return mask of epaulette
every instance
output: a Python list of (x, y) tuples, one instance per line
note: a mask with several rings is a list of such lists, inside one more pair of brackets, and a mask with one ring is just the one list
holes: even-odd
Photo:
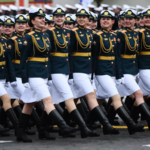
[(0, 37), (7, 40), (8, 39), (3, 36)]
[(138, 28), (133, 31), (139, 32), (140, 29)]
[(53, 27), (48, 30), (52, 31), (57, 28)]
[(15, 36), (10, 39), (15, 40), (19, 37)]
[(85, 28), (92, 30), (91, 28), (87, 27)]
[(120, 32), (124, 33), (128, 31), (127, 30), (123, 30)]
[(96, 31), (92, 30), (92, 33), (96, 34)]
[(64, 29), (71, 30), (69, 28), (63, 27)]
[(26, 34), (31, 35), (35, 33), (35, 31), (32, 31)]
[(100, 31), (96, 33), (98, 34), (99, 35), (100, 35), (104, 32)]
[(79, 29), (79, 28), (76, 27), (71, 30), (74, 31), (75, 31)]
[(117, 35), (116, 33), (112, 32), (111, 31), (112, 34)]
[(140, 29), (139, 32), (141, 32), (145, 31), (144, 27), (143, 29)]

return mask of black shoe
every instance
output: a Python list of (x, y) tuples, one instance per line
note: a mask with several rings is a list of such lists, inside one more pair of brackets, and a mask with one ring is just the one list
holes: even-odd
[(25, 132), (25, 134), (30, 135), (34, 135), (37, 134), (33, 131), (30, 131), (32, 130), (28, 127), (27, 127), (24, 132)]
[(81, 131), (81, 138), (94, 137), (101, 136), (94, 131), (91, 131), (86, 125), (82, 117), (76, 108), (75, 110), (73, 110), (70, 114), (71, 116), (76, 122), (79, 126)]
[(33, 141), (29, 138), (27, 136), (25, 133), (23, 128), (19, 128), (20, 129), (17, 129), (16, 135), (18, 143), (19, 142), (21, 141), (26, 142), (31, 142)]
[(0, 134), (2, 134), (7, 132), (11, 129), (7, 128), (4, 128), (0, 123)]
[(14, 127), (12, 123), (9, 119), (10, 118), (6, 118), (5, 122), (4, 123), (4, 127), (11, 129), (14, 129)]
[(144, 115), (148, 124), (149, 129), (150, 131), (150, 111), (147, 106), (146, 103), (143, 103), (138, 106), (139, 110), (140, 111), (142, 115)]
[(143, 128), (145, 127), (143, 125), (139, 125), (135, 124), (131, 117), (129, 115), (126, 111), (123, 106), (122, 106), (118, 108), (116, 112), (118, 113), (118, 114), (127, 125), (128, 126), (128, 130), (130, 135), (134, 134), (136, 132), (142, 132), (145, 130)]
[(107, 118), (102, 111), (99, 106), (96, 107), (92, 110), (93, 116), (94, 114), (103, 126), (103, 133), (104, 135), (113, 134), (119, 134), (119, 130), (112, 127)]
[(59, 132), (60, 135), (64, 135), (64, 136), (69, 134), (72, 133), (76, 132), (76, 129), (69, 126), (68, 126), (61, 116), (57, 111), (57, 109), (56, 111), (55, 109), (51, 111), (49, 115), (49, 118), (55, 122), (53, 123), (56, 123), (60, 129)]
[(49, 132), (45, 130), (41, 130), (40, 132), (39, 130), (39, 136), (38, 134), (39, 138), (40, 139), (53, 140), (57, 139), (53, 136), (51, 136)]

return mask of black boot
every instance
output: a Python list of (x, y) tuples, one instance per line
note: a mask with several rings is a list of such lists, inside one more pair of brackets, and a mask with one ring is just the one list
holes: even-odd
[(98, 105), (97, 107), (95, 107), (92, 111), (92, 112), (97, 118), (103, 126), (103, 131), (104, 135), (111, 134), (119, 134), (119, 131), (116, 129), (112, 127), (107, 118), (102, 111)]
[(119, 125), (119, 122), (117, 121), (115, 121), (116, 112), (113, 106), (111, 105), (110, 105), (108, 110), (107, 115), (109, 122), (113, 125)]
[(35, 106), (38, 116), (41, 118), (44, 111), (44, 106), (42, 101), (40, 101), (36, 103)]
[(61, 106), (62, 105), (58, 104), (56, 105), (55, 106), (56, 110), (58, 111), (61, 116), (63, 116), (64, 110)]
[(116, 111), (121, 118), (126, 124), (128, 126), (128, 130), (130, 135), (134, 134), (136, 132), (142, 132), (145, 130), (143, 128), (145, 127), (143, 125), (139, 125), (135, 124), (131, 117), (129, 115), (126, 111), (122, 105), (121, 107), (119, 107)]
[(48, 131), (48, 119), (49, 119), (47, 114), (46, 111), (44, 111), (40, 122), (40, 119), (37, 120), (36, 125), (38, 129), (39, 135), (39, 139), (40, 139), (55, 140), (56, 138), (50, 135), (50, 133)]
[(79, 126), (81, 131), (81, 138), (91, 137), (95, 137), (100, 136), (100, 135), (93, 131), (89, 130), (84, 121), (82, 117), (76, 108), (75, 110), (73, 110), (70, 114), (71, 116)]
[(131, 110), (131, 117), (135, 123), (138, 123), (139, 115), (139, 111), (138, 107), (134, 106), (133, 106)]
[(77, 108), (81, 115), (85, 122), (86, 120), (87, 122), (87, 115), (82, 105), (82, 103), (80, 103), (76, 105)]
[(106, 99), (104, 99), (103, 104), (102, 104), (106, 111), (108, 111), (108, 101), (107, 103)]
[(11, 129), (7, 128), (4, 128), (0, 123), (0, 134), (3, 134), (9, 131)]
[(32, 142), (32, 140), (28, 138), (26, 134), (25, 133), (25, 129), (27, 128), (30, 116), (31, 115), (21, 113), (19, 123), (20, 123), (18, 132), (16, 136), (17, 136), (17, 141), (20, 142), (20, 141), (27, 142)]
[[(122, 104), (125, 109), (130, 116), (131, 114), (131, 112), (123, 101), (122, 100)], [(133, 104), (133, 106), (134, 106), (134, 105)], [(131, 110), (132, 110), (132, 109), (131, 108)]]
[(13, 108), (13, 109), (18, 119), (20, 118), (21, 112), (22, 111), (20, 106), (19, 105)]
[(86, 101), (85, 97), (84, 96), (81, 100), (82, 105), (87, 115), (90, 113), (90, 110), (87, 105), (85, 101)]
[(56, 111), (55, 109), (51, 111), (49, 115), (49, 118), (55, 122), (58, 126), (60, 128), (59, 135), (64, 136), (65, 136), (72, 133), (76, 132), (76, 129), (71, 127), (67, 125), (63, 118), (61, 116), (57, 111), (57, 109)]
[(138, 106), (139, 110), (141, 113), (141, 114), (145, 116), (146, 120), (148, 123), (149, 131), (150, 129), (150, 112), (146, 104), (147, 103), (143, 103)]
[(133, 99), (129, 96), (127, 96), (125, 102), (125, 104), (130, 112), (131, 112), (131, 110), (135, 101), (135, 99)]

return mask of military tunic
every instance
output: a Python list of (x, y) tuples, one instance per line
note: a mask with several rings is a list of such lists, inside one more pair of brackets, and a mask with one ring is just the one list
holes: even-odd
[(62, 102), (67, 100), (74, 97), (73, 96), (73, 95), (70, 87), (68, 83), (69, 75), (70, 71), (69, 60), (69, 47), (68, 49), (70, 42), (70, 31), (67, 29), (56, 25), (53, 27), (46, 31), (50, 37), (52, 48), (50, 55), (50, 57), (52, 68), (51, 74), (52, 78), (53, 86), (51, 89), (51, 93), (53, 100), (53, 102), (54, 104)]
[(92, 71), (93, 73), (92, 66), (93, 66), (92, 61), (92, 56), (91, 52), (92, 52), (91, 48), (93, 41), (93, 35), (91, 32), (91, 30), (78, 25), (76, 28), (72, 29), (70, 37), (71, 41), (71, 53), (70, 51), (71, 60), (72, 60), (70, 65), (71, 67), (71, 71), (73, 74), (74, 86), (76, 90), (76, 94), (78, 95), (78, 99), (79, 98), (88, 94), (89, 93), (93, 92), (94, 90), (92, 86), (91, 77)]
[(117, 87), (119, 92), (121, 96), (125, 96), (133, 94), (135, 92), (140, 89), (136, 81), (137, 75), (139, 71), (138, 66), (138, 59), (139, 41), (139, 33), (135, 31), (128, 28), (126, 28), (120, 32), (118, 32), (117, 39), (117, 44), (119, 55), (121, 58), (121, 63), (122, 69), (124, 76), (124, 80), (125, 84)]
[(28, 103), (35, 102), (50, 96), (50, 94), (47, 86), (48, 78), (50, 77), (51, 71), (50, 58), (49, 60), (51, 46), (50, 42), (49, 37), (48, 35), (44, 33), (39, 30), (34, 28), (32, 32), (27, 33), (23, 41), (23, 48), (21, 51), (21, 75), (23, 83), (24, 83), (28, 80), (32, 90), (33, 90), (34, 94), (32, 99), (23, 98), (26, 100), (23, 102)]
[(146, 27), (142, 28), (144, 29), (139, 30), (139, 41), (141, 45), (140, 44), (139, 57), (139, 85), (142, 91), (144, 96), (149, 95), (150, 93), (150, 28)]

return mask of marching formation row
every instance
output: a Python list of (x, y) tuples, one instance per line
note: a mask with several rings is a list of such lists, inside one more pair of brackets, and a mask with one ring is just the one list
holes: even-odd
[[(8, 129), (4, 128), (6, 122), (6, 118), (12, 123), (15, 130), (16, 141), (33, 142), (26, 134), (33, 134), (29, 129), (29, 125), (32, 119), (32, 124), (36, 125), (40, 139), (45, 139), (54, 140), (55, 138), (49, 134), (49, 125), (58, 125), (59, 129), (59, 135), (65, 137), (74, 137), (74, 133), (79, 127), (81, 134), (81, 138), (92, 137), (97, 137), (100, 135), (91, 129), (102, 125), (104, 134), (119, 134), (119, 130), (111, 126), (119, 122), (115, 121), (116, 112), (128, 127), (129, 134), (133, 134), (136, 132), (144, 132), (144, 125), (138, 123), (139, 114), (143, 115), (150, 129), (150, 113), (149, 106), (150, 84), (149, 80), (150, 76), (150, 39), (150, 9), (145, 9), (138, 17), (134, 10), (128, 9), (120, 13), (118, 24), (120, 28), (113, 31), (112, 28), (115, 22), (115, 14), (109, 10), (102, 10), (98, 20), (98, 16), (82, 7), (77, 11), (76, 15), (66, 15), (65, 11), (62, 7), (58, 7), (53, 10), (53, 18), (45, 14), (42, 9), (37, 8), (30, 10), (28, 15), (18, 14), (14, 18), (3, 16), (0, 17), (0, 96), (1, 100), (0, 115), (0, 134), (5, 135)], [(96, 29), (99, 21), (101, 29)], [(107, 105), (105, 99), (110, 98), (109, 102)], [(121, 100), (126, 97), (126, 104)], [(137, 27), (134, 26), (137, 22)]]

